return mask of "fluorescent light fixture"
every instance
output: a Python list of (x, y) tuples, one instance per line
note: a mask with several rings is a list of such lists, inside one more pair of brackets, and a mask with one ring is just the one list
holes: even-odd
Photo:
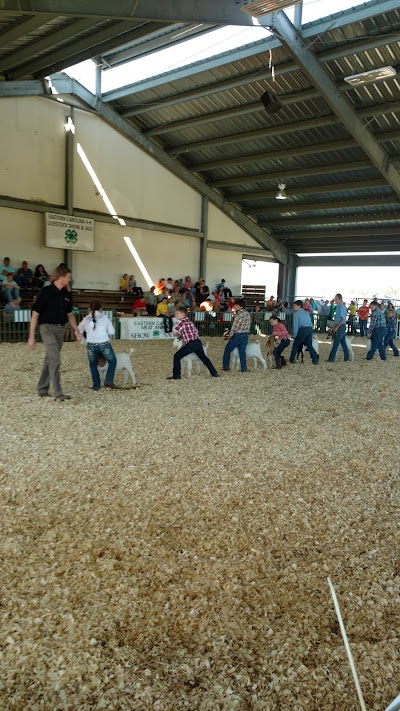
[(275, 197), (276, 197), (276, 199), (284, 200), (288, 198), (287, 197), (285, 190), (286, 186), (284, 183), (279, 183), (278, 186), (278, 191)]
[(71, 117), (72, 116), (68, 116), (67, 122), (64, 125), (65, 129), (67, 132), (71, 131), (74, 135), (75, 133), (75, 126)]
[(300, 3), (302, 0), (251, 0), (241, 6), (240, 9), (245, 13), (253, 17), (261, 17), (273, 12), (275, 12)]
[(117, 217), (119, 218), (117, 218), (121, 226), (126, 226), (126, 222), (121, 218)]
[(140, 258), (138, 253), (136, 249), (133, 245), (131, 239), (125, 235), (124, 240), (126, 244), (137, 264), (149, 288), (153, 286), (153, 282), (150, 277), (150, 276), (145, 267), (144, 264)]
[(344, 77), (344, 81), (353, 86), (361, 86), (365, 84), (370, 83), (381, 81), (396, 76), (397, 73), (395, 68), (391, 66), (381, 67), (382, 68), (375, 69), (357, 74)]

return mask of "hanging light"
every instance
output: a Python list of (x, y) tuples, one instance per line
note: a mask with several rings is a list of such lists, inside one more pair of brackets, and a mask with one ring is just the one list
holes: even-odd
[(279, 183), (278, 186), (278, 191), (275, 197), (276, 197), (276, 199), (284, 200), (287, 199), (287, 195), (285, 191), (286, 185), (283, 183)]

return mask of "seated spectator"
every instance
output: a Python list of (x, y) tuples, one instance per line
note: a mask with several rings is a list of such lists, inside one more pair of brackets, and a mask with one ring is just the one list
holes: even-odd
[(26, 260), (22, 262), (22, 267), (18, 270), (17, 274), (21, 288), (31, 288), (33, 285), (33, 277), (32, 270), (28, 268), (28, 264)]
[(203, 301), (207, 299), (208, 299), (210, 292), (209, 287), (204, 283), (201, 288), (200, 294), (202, 302)]
[(227, 301), (227, 308), (230, 310), (232, 310), (235, 304), (235, 299), (231, 296)]
[(3, 281), (2, 286), (2, 295), (5, 301), (10, 302), (18, 298), (20, 294), (20, 290), (18, 285), (14, 279), (14, 274), (11, 272), (9, 272), (6, 277), (6, 281)]
[(133, 303), (132, 309), (134, 317), (135, 316), (147, 316), (147, 305), (144, 296), (137, 296)]
[(132, 290), (129, 285), (129, 281), (128, 274), (123, 274), (123, 275), (120, 280), (119, 287), (120, 290), (127, 294), (128, 294), (132, 293)]
[(268, 310), (272, 310), (274, 307), (276, 303), (276, 302), (273, 295), (272, 294), (266, 302), (266, 306)]
[(19, 297), (18, 297), (12, 301), (7, 303), (4, 307), (3, 312), (3, 316), (5, 320), (9, 321), (14, 320), (14, 313), (20, 309), (21, 298)]
[(165, 298), (166, 298), (168, 302), (170, 298), (170, 295), (168, 290), (165, 286), (162, 291), (158, 296), (158, 302), (160, 302)]
[(38, 288), (43, 288), (44, 284), (48, 279), (48, 274), (43, 265), (39, 264), (36, 268), (35, 273), (33, 280), (33, 285)]
[(129, 277), (128, 284), (131, 289), (133, 289), (137, 287), (137, 283), (134, 275), (130, 275)]
[(9, 257), (5, 257), (1, 266), (0, 264), (0, 281), (6, 281), (8, 273), (9, 274), (10, 273), (14, 276), (16, 272), (15, 268), (11, 266)]
[(173, 321), (172, 316), (169, 316), (168, 313), (167, 296), (163, 296), (160, 302), (158, 303), (156, 311), (156, 316), (162, 318), (165, 333), (172, 333), (173, 325)]
[(228, 299), (232, 297), (232, 292), (229, 287), (226, 286), (226, 284), (225, 279), (221, 279), (221, 282), (216, 286), (217, 291), (220, 289), (222, 289), (224, 296), (225, 299)]
[(184, 288), (191, 291), (194, 287), (193, 283), (190, 276), (187, 276), (185, 281), (184, 284)]
[(171, 277), (168, 277), (167, 282), (166, 280), (165, 287), (169, 290), (167, 291), (172, 291), (172, 290), (174, 287), (174, 282), (173, 282)]
[(155, 294), (155, 286), (151, 286), (149, 291), (144, 293), (144, 298), (146, 305), (148, 315), (154, 316), (156, 314), (157, 298)]

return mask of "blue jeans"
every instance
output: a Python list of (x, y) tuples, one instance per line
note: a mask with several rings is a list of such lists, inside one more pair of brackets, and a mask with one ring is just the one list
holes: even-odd
[(335, 359), (339, 346), (341, 345), (343, 349), (344, 357), (344, 361), (349, 361), (350, 358), (345, 338), (346, 338), (346, 324), (342, 324), (336, 332), (335, 336), (329, 356), (328, 361), (332, 363)]
[(371, 338), (371, 346), (370, 350), (367, 354), (366, 358), (368, 361), (372, 359), (377, 349), (378, 349), (380, 358), (383, 360), (386, 360), (386, 352), (384, 342), (387, 330), (385, 326), (376, 328), (372, 331)]
[(234, 333), (228, 341), (224, 351), (223, 358), (223, 369), (228, 370), (230, 366), (230, 355), (232, 351), (236, 348), (238, 348), (241, 367), (241, 372), (247, 372), (246, 353), (246, 348), (248, 341), (248, 333)]
[(360, 335), (361, 336), (365, 336), (367, 332), (367, 320), (359, 319)]
[(290, 340), (286, 338), (283, 338), (280, 343), (274, 350), (273, 354), (276, 361), (276, 365), (281, 364), (281, 355), (284, 350), (289, 346), (290, 342)]
[(106, 375), (105, 384), (112, 384), (114, 380), (114, 376), (116, 367), (116, 357), (109, 341), (98, 344), (87, 344), (87, 350), (90, 370), (94, 389), (99, 389), (101, 384), (100, 377), (97, 366), (98, 356), (102, 355), (108, 363), (108, 369)]
[(394, 340), (393, 338), (386, 335), (384, 343), (385, 345), (385, 349), (386, 349), (388, 345), (393, 350), (394, 356), (398, 357), (399, 356), (399, 352), (394, 342)]
[(318, 355), (314, 349), (312, 344), (312, 340), (313, 330), (311, 326), (309, 327), (300, 327), (294, 341), (290, 357), (290, 363), (294, 364), (295, 359), (299, 346), (304, 344), (309, 351), (313, 364), (318, 364)]

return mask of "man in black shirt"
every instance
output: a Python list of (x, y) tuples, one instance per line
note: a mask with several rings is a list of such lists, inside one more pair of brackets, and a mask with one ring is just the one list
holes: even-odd
[(68, 321), (73, 329), (77, 340), (81, 340), (82, 336), (77, 329), (75, 317), (72, 313), (72, 294), (67, 288), (70, 282), (71, 276), (70, 270), (64, 266), (60, 266), (55, 269), (52, 283), (48, 286), (42, 288), (32, 309), (28, 346), (33, 349), (36, 344), (35, 335), (37, 326), (39, 322), (39, 331), (46, 350), (45, 360), (38, 384), (38, 394), (42, 397), (49, 397), (49, 384), (52, 383), (55, 400), (62, 401), (72, 399), (67, 395), (63, 394), (60, 382), (60, 354), (64, 337), (65, 325)]

